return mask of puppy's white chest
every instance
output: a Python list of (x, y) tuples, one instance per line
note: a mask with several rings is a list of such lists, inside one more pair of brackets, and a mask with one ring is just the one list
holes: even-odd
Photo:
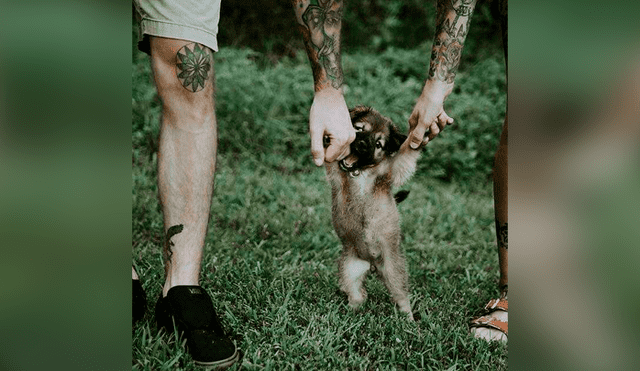
[(354, 178), (354, 185), (357, 191), (358, 196), (363, 196), (367, 193), (366, 190), (367, 181), (366, 180), (366, 176), (364, 176), (364, 174), (361, 175)]
[(374, 181), (374, 177), (370, 176), (365, 172), (363, 172), (359, 175), (351, 178), (351, 186), (353, 191), (360, 197), (368, 197), (371, 195)]

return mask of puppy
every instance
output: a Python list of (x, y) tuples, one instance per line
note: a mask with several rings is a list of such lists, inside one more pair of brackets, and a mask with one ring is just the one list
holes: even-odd
[(352, 153), (343, 160), (326, 165), (327, 178), (332, 190), (332, 219), (334, 228), (342, 243), (343, 249), (339, 264), (339, 277), (340, 289), (347, 294), (349, 304), (352, 308), (356, 308), (363, 303), (367, 295), (363, 284), (368, 271), (377, 271), (400, 309), (413, 320), (408, 294), (408, 277), (405, 265), (405, 259), (400, 249), (400, 241), (401, 237), (399, 216), (396, 204), (406, 197), (406, 193), (397, 195), (395, 200), (392, 194), (392, 188), (402, 185), (413, 174), (420, 151), (411, 149), (405, 141), (407, 136), (400, 133), (397, 128), (390, 120), (371, 108), (363, 106), (358, 106), (350, 110), (351, 121), (356, 131), (356, 138), (350, 148)]

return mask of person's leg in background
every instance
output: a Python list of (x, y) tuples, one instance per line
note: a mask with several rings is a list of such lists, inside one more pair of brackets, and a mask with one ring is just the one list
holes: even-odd
[[(494, 200), (496, 232), (500, 273), (499, 288), (501, 293), (500, 298), (491, 300), (485, 307), (486, 315), (472, 320), (471, 325), (471, 331), (475, 337), (490, 340), (496, 340), (507, 341), (508, 331), (508, 203), (508, 110), (495, 157), (493, 177), (494, 185)], [(505, 70), (508, 71), (507, 54), (507, 0), (499, 0), (499, 17), (501, 24), (502, 35), (505, 59)]]
[(496, 224), (496, 230), (500, 272), (500, 277), (499, 286), (501, 293), (501, 297), (507, 299), (508, 289), (508, 119), (506, 117), (498, 149), (495, 158), (494, 181), (494, 200)]
[(500, 272), (500, 277), (499, 286), (502, 298), (507, 299), (508, 289), (508, 117), (506, 117), (498, 149), (495, 157), (494, 180), (494, 201), (496, 224), (496, 230)]

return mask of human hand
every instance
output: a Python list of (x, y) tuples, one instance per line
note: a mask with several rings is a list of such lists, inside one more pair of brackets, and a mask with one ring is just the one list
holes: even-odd
[[(342, 159), (350, 154), (350, 143), (355, 139), (355, 130), (352, 125), (348, 109), (343, 95), (341, 91), (331, 87), (328, 87), (316, 92), (310, 111), (309, 126), (309, 130), (311, 138), (311, 150), (314, 162), (316, 166), (321, 166), (325, 162), (331, 162)], [(325, 149), (323, 145), (323, 136), (329, 137), (329, 146)]]
[[(446, 83), (441, 81), (427, 80), (420, 96), (417, 101), (409, 120), (410, 132), (407, 139), (412, 149), (416, 149), (427, 144), (431, 139), (435, 138), (444, 127), (448, 124), (453, 124), (454, 120), (448, 116), (443, 107), (444, 102), (452, 90), (454, 83)], [(424, 136), (428, 129), (427, 137)]]

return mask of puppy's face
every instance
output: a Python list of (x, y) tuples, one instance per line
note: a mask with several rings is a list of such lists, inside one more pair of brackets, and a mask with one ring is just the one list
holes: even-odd
[(351, 171), (374, 167), (386, 159), (392, 157), (399, 149), (401, 145), (406, 139), (406, 135), (401, 134), (393, 123), (387, 118), (383, 116), (370, 107), (358, 106), (350, 110), (350, 114), (353, 126), (356, 131), (356, 138), (352, 143), (350, 147), (350, 155), (339, 162), (340, 168), (344, 171)]

